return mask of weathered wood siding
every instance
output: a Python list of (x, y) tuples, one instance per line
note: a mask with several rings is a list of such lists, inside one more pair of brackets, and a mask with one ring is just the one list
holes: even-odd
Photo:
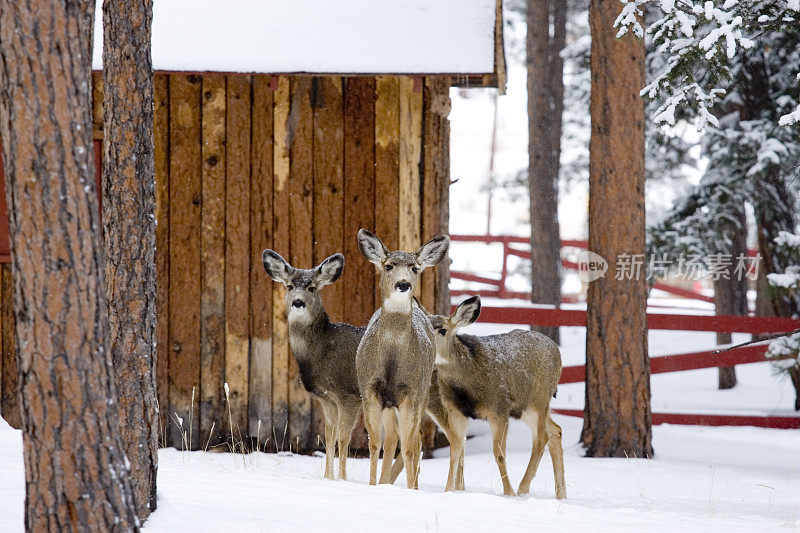
[[(374, 268), (359, 254), (355, 237), (361, 226), (376, 232), (391, 247), (415, 248), (437, 233), (447, 233), (447, 195), (449, 177), (447, 113), (449, 109), (448, 83), (443, 79), (403, 77), (338, 77), (157, 73), (155, 80), (155, 133), (157, 240), (157, 377), (162, 445), (181, 447), (225, 446), (225, 442), (255, 439), (265, 448), (307, 451), (321, 444), (322, 423), (319, 409), (302, 388), (288, 344), (283, 287), (272, 282), (262, 270), (261, 251), (272, 247), (298, 267), (309, 268), (337, 251), (346, 255), (345, 275), (321, 293), (332, 320), (365, 325), (376, 305)], [(6, 263), (0, 269), (0, 412), (13, 425), (18, 425), (11, 272)], [(447, 276), (426, 274), (420, 296), (427, 306), (441, 310), (448, 306)], [(94, 105), (96, 150), (102, 140), (102, 86), (95, 74)], [(360, 428), (353, 445), (363, 448), (366, 438)]]

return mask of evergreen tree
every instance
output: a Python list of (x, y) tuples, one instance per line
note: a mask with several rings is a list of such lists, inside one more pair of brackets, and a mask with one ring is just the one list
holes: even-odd
[[(782, 231), (792, 232), (797, 224), (793, 199), (800, 187), (797, 178), (800, 173), (800, 139), (796, 127), (781, 125), (781, 118), (790, 113), (800, 95), (797, 78), (800, 73), (800, 30), (793, 28), (766, 33), (749, 48), (739, 50), (726, 68), (730, 75), (728, 82), (720, 86), (725, 95), (715, 106), (708, 108), (715, 120), (708, 122), (701, 139), (702, 150), (708, 157), (708, 164), (700, 185), (691, 192), (658, 224), (650, 228), (649, 251), (654, 254), (676, 256), (682, 253), (708, 257), (728, 250), (732, 242), (732, 234), (740, 225), (735, 214), (741, 205), (748, 202), (753, 208), (760, 227), (759, 236), (772, 235), (769, 239), (760, 238), (759, 247), (768, 272), (778, 272), (792, 263), (774, 239)], [(689, 108), (683, 111), (688, 117), (695, 111)]]

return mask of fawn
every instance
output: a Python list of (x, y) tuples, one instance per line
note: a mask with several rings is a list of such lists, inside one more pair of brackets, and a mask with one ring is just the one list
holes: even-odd
[(436, 354), (434, 332), (426, 315), (414, 301), (412, 296), (423, 269), (435, 266), (444, 258), (449, 247), (449, 237), (438, 236), (422, 246), (414, 253), (399, 251), (390, 252), (379, 238), (367, 230), (361, 229), (357, 236), (360, 252), (380, 270), (379, 292), (382, 303), (372, 316), (358, 348), (356, 356), (356, 370), (362, 397), (365, 424), (369, 439), (370, 467), (370, 484), (376, 484), (378, 455), (382, 424), (386, 427), (387, 443), (381, 480), (387, 479), (386, 466), (391, 461), (390, 450), (394, 450), (389, 441), (396, 433), (395, 424), (399, 430), (401, 453), (406, 470), (408, 488), (418, 488), (418, 476), (421, 453), (420, 422), (427, 403)]
[(310, 270), (294, 268), (272, 249), (266, 249), (262, 255), (264, 269), (273, 280), (285, 284), (287, 291), (285, 300), (288, 313), (289, 341), (290, 347), (297, 361), (302, 384), (307, 391), (320, 401), (325, 419), (325, 445), (326, 449), (325, 478), (333, 479), (333, 466), (336, 442), (338, 441), (339, 465), (338, 477), (346, 480), (346, 459), (352, 431), (361, 407), (361, 399), (356, 376), (355, 366), (356, 350), (366, 328), (343, 323), (331, 323), (318, 292), (321, 288), (336, 281), (344, 269), (344, 259), (343, 254), (335, 254), (325, 259), (321, 264)]
[(499, 469), (505, 495), (515, 495), (508, 478), (505, 457), (506, 440), (509, 418), (521, 418), (534, 435), (530, 460), (518, 490), (519, 495), (528, 493), (546, 444), (552, 459), (556, 489), (556, 499), (566, 498), (561, 429), (550, 417), (549, 406), (550, 399), (555, 393), (561, 370), (561, 356), (557, 345), (549, 338), (537, 332), (516, 330), (503, 334), (478, 337), (464, 334), (457, 334), (457, 330), (476, 321), (480, 313), (480, 297), (474, 296), (461, 303), (449, 317), (437, 316), (428, 317), (436, 333), (437, 356), (435, 362), (442, 402), (449, 413), (453, 437), (450, 441), (450, 473), (446, 490), (453, 490), (452, 480), (459, 470), (463, 471), (464, 442), (468, 418), (486, 419), (490, 425), (493, 442), (493, 453)]

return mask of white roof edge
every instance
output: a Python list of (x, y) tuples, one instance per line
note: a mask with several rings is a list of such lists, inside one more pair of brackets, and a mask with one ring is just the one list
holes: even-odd
[[(495, 52), (495, 0), (277, 0), (154, 0), (152, 43), (153, 69), (161, 71), (339, 74), (446, 74), (461, 75), (494, 73)], [(93, 69), (102, 69), (102, 0), (97, 0)]]

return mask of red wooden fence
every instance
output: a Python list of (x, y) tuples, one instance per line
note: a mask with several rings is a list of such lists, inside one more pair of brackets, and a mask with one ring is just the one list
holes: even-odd
[[(702, 315), (659, 313), (647, 313), (648, 329), (742, 333), (758, 334), (790, 331), (800, 327), (800, 320), (780, 317), (768, 317), (717, 315)], [(481, 321), (490, 323), (551, 326), (573, 326), (586, 327), (586, 311), (577, 309), (557, 309), (551, 306), (527, 307), (492, 307), (484, 306), (481, 311)]]
[[(651, 419), (653, 425), (669, 424), (713, 426), (750, 426), (777, 429), (800, 429), (800, 416), (740, 415), (697, 414), (687, 413), (662, 413), (654, 412)], [(562, 415), (580, 417), (584, 416), (583, 410), (571, 409), (552, 409), (552, 411)]]
[[(776, 317), (677, 314), (673, 313), (647, 313), (648, 329), (760, 334), (785, 332), (800, 328), (800, 320)], [(766, 343), (747, 346), (716, 354), (711, 350), (649, 358), (652, 374), (741, 365), (765, 361)], [(529, 240), (523, 237), (467, 235), (454, 235), (451, 240), (465, 242), (499, 243), (503, 244), (503, 260), (500, 278), (493, 278), (455, 271), (450, 272), (453, 278), (490, 285), (494, 289), (474, 290), (451, 290), (452, 295), (473, 294), (508, 299), (529, 299), (529, 293), (507, 290), (506, 285), (508, 256), (512, 255), (530, 260), (530, 252), (512, 247), (512, 243), (527, 244)], [(548, 326), (571, 326), (586, 327), (586, 311), (578, 309), (558, 309), (552, 306), (522, 307), (503, 307), (483, 306), (480, 321), (491, 323)], [(665, 423), (716, 426), (729, 425), (789, 429), (800, 429), (800, 416), (723, 415), (706, 413), (652, 413), (652, 424)], [(713, 302), (713, 297), (666, 284), (656, 283), (653, 287), (681, 297)], [(585, 380), (585, 365), (563, 367), (560, 383), (577, 383)], [(573, 416), (583, 416), (583, 411), (574, 409), (553, 409), (557, 413)], [(585, 248), (585, 241), (562, 241), (562, 246)], [(563, 267), (577, 269), (577, 264), (562, 259)]]
[[(737, 332), (756, 334), (790, 331), (800, 327), (800, 320), (785, 318), (717, 315), (713, 316), (648, 313), (648, 328), (655, 329), (694, 331)], [(708, 368), (725, 367), (766, 361), (765, 355), (766, 344), (756, 344), (742, 347), (718, 354), (708, 351), (650, 357), (651, 374), (665, 373)], [(483, 307), (481, 311), (481, 321), (492, 323), (552, 326), (586, 326), (586, 313), (582, 310), (568, 310), (549, 308)], [(800, 429), (800, 416), (721, 415), (708, 413), (652, 413), (652, 423), (657, 425), (661, 423), (720, 426), (726, 425), (741, 426), (752, 426), (782, 429)], [(585, 381), (585, 365), (563, 367), (560, 383), (576, 383)], [(557, 413), (573, 416), (583, 416), (583, 410), (553, 409)]]
[[(530, 292), (512, 291), (506, 287), (508, 271), (508, 257), (514, 256), (527, 260), (531, 259), (530, 250), (515, 248), (512, 244), (530, 244), (529, 239), (524, 237), (508, 236), (474, 235), (452, 235), (451, 240), (459, 242), (467, 242), (491, 244), (502, 244), (503, 249), (500, 278), (491, 278), (458, 271), (451, 271), (451, 278), (483, 284), (494, 287), (490, 289), (467, 290), (459, 289), (451, 290), (451, 295), (476, 294), (489, 297), (521, 299), (529, 300)], [(657, 281), (652, 284), (653, 288), (679, 297), (698, 300), (713, 303), (713, 297), (681, 287)], [(562, 240), (562, 248), (570, 248), (587, 249), (587, 240)], [(561, 264), (565, 269), (578, 270), (578, 264), (562, 257)], [(562, 298), (562, 303), (574, 303), (578, 299), (574, 297), (566, 296)], [(756, 252), (750, 251), (751, 255)]]

